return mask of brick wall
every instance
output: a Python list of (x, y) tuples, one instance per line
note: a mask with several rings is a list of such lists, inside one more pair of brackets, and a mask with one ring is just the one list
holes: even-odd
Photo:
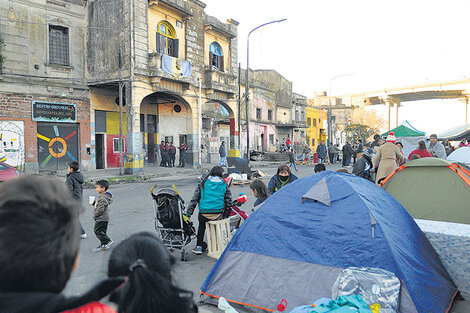
[(83, 164), (84, 160), (88, 167), (92, 156), (87, 154), (87, 149), (90, 145), (91, 136), (90, 131), (90, 104), (88, 99), (58, 98), (60, 97), (46, 97), (17, 94), (4, 94), (0, 93), (0, 120), (24, 121), (25, 133), (24, 143), (25, 145), (25, 161), (27, 165), (27, 170), (29, 164), (38, 162), (37, 155), (37, 122), (32, 122), (32, 100), (59, 103), (72, 103), (77, 105), (78, 114), (77, 121), (80, 125), (80, 158)]

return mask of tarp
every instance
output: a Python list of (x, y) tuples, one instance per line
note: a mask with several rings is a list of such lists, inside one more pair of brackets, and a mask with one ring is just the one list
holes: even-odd
[(451, 153), (447, 158), (447, 160), (455, 162), (462, 163), (468, 165), (470, 165), (470, 147), (460, 147)]
[[(333, 285), (338, 275), (343, 269), (351, 267), (363, 267), (378, 268), (392, 272), (401, 280), (400, 313), (444, 313), (450, 306), (457, 289), (430, 243), (404, 208), (384, 190), (363, 178), (348, 174), (326, 171), (292, 182), (270, 197), (254, 212), (236, 233), (201, 287), (201, 293), (214, 298), (223, 297), (232, 302), (273, 312), (283, 298), (288, 302), (286, 313), (298, 306), (308, 304), (321, 297), (331, 297)], [(319, 190), (328, 193), (328, 197), (320, 195)]]
[(402, 166), (383, 181), (383, 188), (402, 204), (413, 218), (420, 219), (470, 224), (470, 172), (464, 167), (450, 161), (437, 158), (422, 158), (410, 162)]
[(425, 135), (425, 133), (424, 132), (420, 132), (413, 129), (407, 127), (403, 125), (401, 125), (381, 135), (384, 137), (386, 137), (390, 132), (394, 132), (395, 133), (395, 137), (420, 137)]
[(450, 141), (459, 141), (465, 138), (470, 141), (470, 124), (465, 124), (455, 127), (454, 127), (446, 131), (441, 132), (437, 134), (440, 140), (447, 139)]

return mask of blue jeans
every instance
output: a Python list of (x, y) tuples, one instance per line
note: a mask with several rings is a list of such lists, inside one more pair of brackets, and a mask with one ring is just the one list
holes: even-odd
[(226, 166), (226, 157), (220, 157), (220, 166)]
[(293, 164), (295, 170), (297, 171), (295, 160), (294, 162), (290, 162), (289, 167), (292, 167)]

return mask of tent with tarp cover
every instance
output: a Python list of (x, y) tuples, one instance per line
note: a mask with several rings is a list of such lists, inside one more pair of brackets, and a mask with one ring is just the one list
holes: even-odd
[(342, 271), (351, 268), (372, 268), (393, 273), (400, 280), (399, 313), (443, 313), (448, 310), (457, 292), (457, 288), (428, 240), (408, 213), (390, 194), (374, 184), (362, 178), (348, 174), (324, 171), (291, 183), (268, 198), (250, 217), (234, 235), (231, 241), (201, 287), (201, 292), (209, 303), (222, 296), (234, 304), (246, 306), (254, 310), (274, 311), (283, 298), (288, 303), (285, 311), (289, 312), (297, 306), (309, 304), (320, 298), (331, 298), (334, 284)]
[(404, 121), (402, 125), (381, 135), (386, 138), (390, 132), (394, 132), (396, 138), (396, 142), (401, 142), (403, 145), (403, 151), (406, 158), (413, 150), (415, 150), (418, 146), (418, 142), (422, 140), (426, 140), (425, 133), (418, 130), (411, 126), (408, 121)]

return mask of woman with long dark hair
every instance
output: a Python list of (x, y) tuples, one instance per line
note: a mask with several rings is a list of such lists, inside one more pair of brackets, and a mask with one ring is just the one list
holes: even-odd
[(192, 292), (186, 291), (175, 286), (171, 274), (175, 261), (166, 248), (158, 238), (151, 233), (144, 232), (133, 235), (116, 246), (111, 254), (108, 265), (108, 277), (118, 277), (123, 276), (128, 277), (128, 281), (119, 289), (111, 295), (110, 300), (118, 304), (118, 313), (171, 313), (175, 312), (188, 313), (198, 313), (197, 308), (192, 298)]
[(214, 166), (204, 180), (197, 186), (189, 205), (186, 213), (190, 216), (192, 215), (197, 205), (199, 206), (199, 210), (198, 219), (199, 223), (197, 235), (197, 246), (191, 251), (194, 253), (199, 255), (207, 248), (207, 244), (204, 241), (204, 235), (206, 227), (206, 222), (213, 220), (217, 220), (222, 219), (224, 210), (231, 208), (232, 202), (232, 197), (229, 187), (223, 178), (224, 169), (220, 166)]
[(264, 183), (264, 182), (259, 179), (255, 179), (249, 186), (257, 200), (255, 201), (254, 206), (255, 207), (259, 205), (265, 201), (269, 196), (269, 192), (267, 187)]

